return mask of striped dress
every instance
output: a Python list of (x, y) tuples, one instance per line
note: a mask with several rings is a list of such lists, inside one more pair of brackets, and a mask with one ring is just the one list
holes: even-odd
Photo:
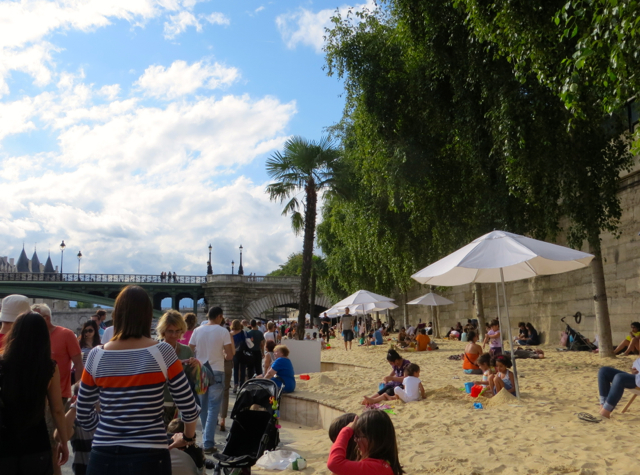
[[(200, 410), (196, 402), (175, 351), (169, 344), (163, 342), (147, 348), (113, 351), (95, 347), (89, 354), (81, 382), (77, 403), (77, 423), (86, 430), (96, 430), (93, 441), (93, 446), (121, 446), (151, 448), (168, 448), (167, 436), (163, 423), (163, 391), (166, 381), (173, 399), (181, 413), (183, 421), (190, 422), (197, 420)], [(101, 413), (96, 412), (95, 404), (99, 401)]]

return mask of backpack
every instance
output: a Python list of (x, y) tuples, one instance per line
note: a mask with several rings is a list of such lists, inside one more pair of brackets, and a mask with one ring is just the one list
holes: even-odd
[[(254, 353), (251, 348), (253, 347), (253, 343), (247, 336), (246, 332), (242, 331), (244, 339), (241, 343), (236, 349), (236, 354), (240, 363), (245, 365), (249, 365), (253, 363), (254, 359)], [(251, 342), (251, 345), (248, 343)]]

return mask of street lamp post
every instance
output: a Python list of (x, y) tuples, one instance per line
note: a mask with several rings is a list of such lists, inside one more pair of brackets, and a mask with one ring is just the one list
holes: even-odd
[(212, 275), (213, 274), (212, 269), (212, 255), (211, 257), (212, 249), (212, 245), (210, 244), (208, 248), (209, 250), (209, 259), (207, 269), (207, 273), (208, 275)]
[(238, 275), (244, 275), (244, 272), (242, 262), (242, 257), (243, 247), (241, 244), (239, 248), (240, 252), (240, 259), (238, 271)]
[(80, 281), (80, 268), (81, 258), (83, 257), (80, 251), (79, 251), (77, 255), (78, 261), (78, 281)]
[(61, 255), (60, 276), (62, 281), (63, 267), (63, 254), (66, 247), (66, 246), (63, 239), (60, 245)]
[(234, 264), (235, 264), (233, 260), (232, 259), (231, 265), (232, 263), (232, 276), (234, 273)]

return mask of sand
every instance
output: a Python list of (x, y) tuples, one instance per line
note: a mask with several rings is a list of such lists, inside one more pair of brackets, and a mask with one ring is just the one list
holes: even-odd
[[(431, 352), (402, 352), (403, 356), (421, 367), (420, 377), (427, 392), (426, 399), (408, 404), (397, 401), (389, 402), (395, 413), (392, 417), (398, 438), (400, 457), (407, 473), (431, 473), (476, 475), (495, 474), (574, 474), (585, 475), (608, 474), (623, 475), (640, 473), (640, 463), (637, 459), (637, 431), (640, 427), (640, 399), (624, 415), (620, 412), (629, 397), (624, 397), (611, 419), (597, 424), (584, 422), (577, 418), (578, 412), (598, 413), (597, 370), (606, 364), (629, 372), (634, 357), (603, 360), (596, 355), (584, 352), (558, 352), (552, 347), (543, 347), (547, 357), (542, 360), (518, 360), (522, 397), (520, 401), (509, 395), (498, 395), (494, 401), (486, 398), (473, 399), (463, 392), (464, 382), (479, 380), (480, 376), (463, 374), (461, 361), (447, 360), (449, 355), (462, 353), (465, 343), (440, 341), (441, 350)], [(298, 381), (297, 394), (329, 403), (348, 412), (362, 413), (361, 396), (374, 394), (381, 379), (391, 371), (385, 359), (387, 347), (354, 348), (350, 353), (334, 344), (334, 348), (322, 352), (322, 361), (361, 366), (311, 375), (310, 381)], [(328, 474), (326, 462), (330, 446), (326, 431), (291, 427), (288, 434), (289, 445), (309, 461), (306, 473)], [(484, 410), (473, 409), (473, 402), (483, 402)], [(295, 430), (304, 430), (302, 437), (296, 437)]]

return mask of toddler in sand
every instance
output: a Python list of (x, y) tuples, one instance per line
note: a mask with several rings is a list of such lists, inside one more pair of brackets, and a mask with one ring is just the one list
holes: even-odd
[[(327, 464), (329, 471), (336, 475), (400, 475), (404, 473), (399, 460), (395, 430), (391, 419), (387, 413), (379, 410), (370, 410), (365, 412), (341, 430), (335, 442), (332, 446)], [(348, 461), (347, 454), (348, 445), (351, 440), (355, 440), (360, 456), (358, 461)]]
[(508, 392), (515, 396), (515, 380), (513, 372), (508, 369), (511, 368), (512, 364), (510, 357), (506, 355), (499, 355), (492, 358), (492, 362), (496, 370), (496, 374), (489, 376), (489, 386), (495, 396), (503, 388)]
[(420, 399), (425, 397), (425, 391), (420, 379), (419, 380), (420, 370), (419, 365), (411, 363), (406, 367), (404, 374), (404, 378), (402, 383), (403, 387), (398, 386), (394, 388), (395, 395), (391, 396), (386, 393), (372, 397), (365, 396), (361, 404), (366, 405), (374, 404), (384, 400), (395, 400), (399, 399), (406, 403), (420, 400)]

